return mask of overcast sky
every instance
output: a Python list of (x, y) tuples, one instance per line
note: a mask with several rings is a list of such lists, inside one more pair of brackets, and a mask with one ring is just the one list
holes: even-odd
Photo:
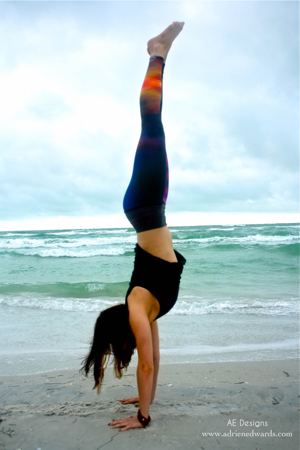
[(0, 2), (0, 226), (50, 219), (54, 224), (57, 217), (118, 217), (122, 212), (122, 198), (131, 175), (133, 159), (140, 131), (138, 96), (148, 60), (145, 43), (174, 20), (184, 20), (187, 24), (169, 54), (165, 70), (163, 115), (170, 169), (169, 213), (182, 218), (185, 212), (215, 214), (230, 213), (254, 215), (260, 213), (289, 215), (297, 212), (299, 164), (298, 157), (298, 81), (299, 71), (298, 2), (278, 1), (184, 1), (35, 2)]

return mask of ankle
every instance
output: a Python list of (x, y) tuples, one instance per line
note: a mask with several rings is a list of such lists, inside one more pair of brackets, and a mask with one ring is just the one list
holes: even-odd
[(150, 60), (159, 59), (161, 59), (164, 64), (165, 62), (165, 58), (159, 54), (153, 53), (154, 54), (150, 54)]
[(147, 50), (149, 55), (152, 56), (159, 56), (165, 60), (167, 56), (169, 48), (166, 47), (168, 46), (163, 45), (160, 43), (154, 43), (153, 40), (149, 40), (151, 41), (148, 41)]

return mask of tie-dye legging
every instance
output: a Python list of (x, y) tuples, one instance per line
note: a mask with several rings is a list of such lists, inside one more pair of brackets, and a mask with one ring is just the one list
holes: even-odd
[(165, 64), (163, 58), (158, 56), (151, 56), (145, 78), (142, 87), (140, 97), (140, 107), (142, 126), (141, 134), (135, 156), (132, 176), (124, 197), (123, 204), (124, 211), (127, 217), (137, 232), (145, 231), (150, 229), (162, 227), (166, 225), (165, 214), (165, 205), (168, 193), (168, 163), (165, 145), (165, 138), (163, 126), (161, 119), (162, 103), (162, 89), (163, 73)]

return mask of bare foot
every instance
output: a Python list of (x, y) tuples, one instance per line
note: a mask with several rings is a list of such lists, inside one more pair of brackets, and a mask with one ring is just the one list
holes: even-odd
[(163, 57), (165, 60), (173, 42), (178, 35), (181, 31), (184, 25), (184, 22), (174, 22), (165, 29), (162, 33), (155, 37), (149, 40), (147, 44), (147, 49), (150, 56), (154, 55)]

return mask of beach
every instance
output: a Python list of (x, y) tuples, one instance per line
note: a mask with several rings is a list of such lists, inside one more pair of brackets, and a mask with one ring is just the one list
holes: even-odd
[[(299, 57), (299, 1), (211, 1), (189, 0), (165, 1), (8, 1), (0, 3), (1, 69), (0, 162), (0, 450), (299, 450), (300, 376), (300, 245), (298, 125)], [(97, 329), (94, 348), (117, 352), (114, 337), (117, 329), (121, 337), (127, 327), (127, 291), (135, 282), (148, 287), (164, 311), (163, 302), (176, 300), (169, 312), (158, 319), (158, 333), (152, 333), (152, 347), (147, 329), (141, 329), (142, 307), (134, 297), (129, 320), (140, 354), (135, 351), (123, 379), (115, 379), (111, 360), (99, 396), (93, 388), (93, 367), (87, 379), (79, 372), (91, 348), (96, 322), (104, 310), (120, 305), (126, 324), (118, 320)], [(160, 366), (156, 396), (150, 411), (150, 427), (122, 432), (107, 425), (113, 420), (137, 413), (138, 405), (123, 405), (120, 400), (137, 395), (136, 366), (150, 368), (152, 352), (156, 363), (159, 340)], [(136, 260), (137, 239), (144, 249), (164, 257), (182, 254), (185, 259), (178, 292), (167, 288), (169, 277), (149, 282), (150, 271)], [(168, 249), (153, 230), (165, 223), (158, 215), (163, 209), (175, 252)], [(140, 380), (151, 377), (147, 370), (139, 379), (139, 391), (143, 399), (141, 410), (146, 415), (150, 387), (141, 386)], [(128, 219), (137, 213), (138, 229), (152, 231), (148, 246), (144, 235), (139, 237)], [(141, 299), (151, 323), (155, 303), (146, 295)], [(129, 347), (120, 339), (120, 354)], [(177, 273), (173, 257), (169, 270)]]
[(77, 370), (56, 371), (28, 376), (0, 377), (1, 414), (0, 433), (0, 450), (30, 450), (34, 449), (53, 450), (143, 449), (148, 450), (162, 449), (211, 450), (218, 449), (299, 450), (299, 361), (295, 359), (281, 360), (192, 364), (166, 364), (161, 366), (156, 398), (151, 408), (152, 422), (148, 428), (122, 432), (110, 428), (107, 424), (113, 418), (136, 414), (137, 409), (134, 405), (124, 406), (117, 401), (136, 394), (135, 367), (131, 366), (122, 379), (118, 380), (112, 376), (111, 368), (108, 369), (102, 391), (98, 396), (92, 388), (92, 379), (83, 377)]
[(171, 228), (174, 247), (188, 259), (183, 274), (177, 303), (167, 315), (158, 320), (160, 339), (161, 365), (156, 399), (151, 408), (152, 421), (149, 428), (121, 433), (108, 427), (110, 419), (136, 414), (135, 406), (122, 406), (117, 400), (136, 394), (135, 368), (137, 361), (135, 353), (128, 371), (121, 380), (114, 379), (109, 368), (100, 396), (92, 390), (93, 382), (79, 374), (81, 362), (88, 350), (96, 318), (103, 309), (124, 301), (134, 261), (135, 232), (131, 229), (99, 229), (14, 231), (0, 232), (0, 395), (1, 401), (0, 450), (54, 450), (133, 449), (205, 449), (298, 450), (299, 372), (299, 224), (218, 225)]

